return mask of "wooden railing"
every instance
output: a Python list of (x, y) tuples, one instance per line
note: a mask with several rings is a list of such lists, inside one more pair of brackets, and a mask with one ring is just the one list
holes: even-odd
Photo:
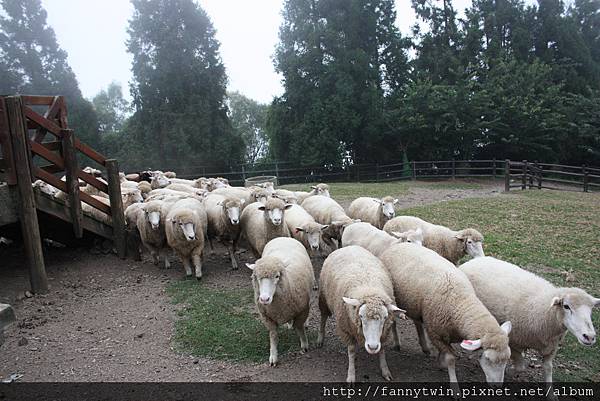
[[(72, 224), (75, 237), (80, 238), (83, 234), (83, 218), (81, 201), (109, 216), (112, 223), (112, 236), (119, 255), (125, 256), (125, 225), (120, 186), (118, 163), (113, 159), (108, 159), (77, 139), (73, 131), (68, 126), (66, 105), (63, 96), (9, 96), (0, 98), (0, 167), (4, 172), (5, 181), (10, 185), (18, 187), (20, 198), (20, 218), (24, 238), (31, 265), (44, 270), (38, 227), (35, 196), (31, 183), (38, 179), (66, 193), (69, 210), (68, 220)], [(107, 184), (79, 167), (78, 157), (90, 159), (101, 169), (106, 169)], [(80, 180), (109, 195), (110, 206), (80, 190)], [(34, 283), (34, 277), (42, 276), (39, 271), (32, 272), (32, 287), (36, 292), (47, 287), (46, 283), (38, 282)]]
[(552, 189), (570, 191), (581, 191), (585, 192), (600, 191), (600, 168), (585, 166), (573, 166), (523, 161), (517, 161), (505, 160), (505, 191), (515, 188), (526, 189), (536, 188), (539, 189)]

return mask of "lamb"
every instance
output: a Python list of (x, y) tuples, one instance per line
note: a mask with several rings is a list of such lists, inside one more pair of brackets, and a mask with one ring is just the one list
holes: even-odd
[(365, 197), (360, 197), (354, 200), (350, 205), (348, 209), (348, 216), (354, 219), (360, 219), (361, 221), (370, 223), (379, 229), (383, 229), (384, 225), (395, 216), (394, 205), (399, 201), (390, 196), (386, 196), (381, 199)]
[(393, 285), (381, 262), (373, 255), (362, 247), (350, 246), (335, 251), (328, 256), (323, 265), (320, 276), (319, 306), (321, 314), (321, 321), (317, 344), (318, 348), (323, 345), (326, 321), (334, 313), (336, 321), (336, 332), (348, 350), (348, 369), (346, 382), (355, 383), (355, 363), (356, 343), (363, 344), (369, 354), (379, 354), (379, 362), (382, 375), (388, 381), (393, 379), (385, 357), (385, 351), (382, 343), (388, 336), (394, 317), (403, 318), (405, 311), (397, 307), (394, 302)]
[(399, 233), (394, 233), (390, 235), (368, 223), (363, 222), (359, 222), (349, 226), (344, 230), (341, 241), (343, 246), (355, 245), (360, 246), (368, 250), (374, 255), (378, 257), (391, 246), (396, 243), (411, 242), (421, 246), (421, 241), (419, 241), (419, 232)]
[(156, 200), (144, 204), (144, 207), (138, 213), (136, 224), (140, 237), (141, 241), (145, 248), (149, 250), (152, 258), (155, 265), (158, 265), (161, 254), (164, 256), (164, 267), (169, 269), (170, 265), (165, 248), (166, 243), (165, 224), (165, 219), (166, 215), (163, 202)]
[(398, 216), (387, 222), (383, 228), (383, 230), (389, 233), (394, 232), (404, 232), (421, 228), (423, 235), (423, 246), (433, 250), (456, 265), (461, 258), (467, 254), (474, 258), (484, 256), (483, 245), (483, 235), (475, 229), (469, 228), (458, 231), (454, 231), (446, 227), (429, 223), (419, 218), (410, 216)]
[(300, 205), (292, 204), (290, 208), (286, 210), (285, 217), (285, 222), (292, 237), (301, 242), (307, 250), (315, 251), (318, 250), (320, 245), (322, 232), (328, 228), (328, 225), (323, 225), (316, 222), (313, 217), (304, 210)]
[(600, 298), (595, 298), (579, 288), (556, 287), (546, 280), (513, 264), (491, 257), (478, 257), (459, 266), (459, 270), (465, 273), (471, 282), (479, 299), (499, 321), (510, 319), (514, 325), (510, 335), (511, 357), (518, 372), (527, 368), (522, 352), (527, 349), (534, 349), (542, 355), (545, 380), (551, 386), (552, 378), (553, 360), (560, 342), (568, 330), (576, 337), (580, 344), (590, 347), (596, 342), (596, 335), (591, 319), (592, 307), (600, 307)]
[(333, 249), (337, 248), (332, 239), (340, 241), (344, 230), (347, 226), (360, 220), (354, 220), (347, 216), (341, 205), (331, 198), (321, 195), (313, 195), (302, 202), (301, 206), (320, 224), (328, 225), (328, 228), (322, 234), (323, 242)]
[(431, 341), (439, 351), (438, 360), (441, 366), (447, 368), (451, 385), (454, 391), (458, 392), (458, 386), (455, 368), (455, 354), (450, 343), (461, 342), (461, 347), (470, 351), (483, 348), (480, 364), (489, 383), (503, 383), (505, 368), (510, 356), (508, 335), (511, 329), (510, 321), (504, 322), (501, 326), (478, 298), (466, 275), (441, 256), (427, 248), (407, 243), (400, 243), (392, 246), (379, 257), (391, 276), (394, 287), (394, 292), (397, 306), (407, 309), (406, 315), (414, 321), (419, 335), (419, 341), (424, 352), (430, 353), (423, 327)]
[(200, 280), (202, 276), (202, 267), (201, 258), (204, 246), (204, 240), (207, 230), (207, 217), (206, 212), (201, 202), (195, 199), (190, 198), (180, 200), (174, 203), (170, 208), (165, 220), (165, 232), (168, 245), (176, 252), (181, 259), (188, 277), (192, 277), (191, 262), (194, 264), (196, 278)]
[(246, 238), (253, 253), (256, 258), (260, 257), (265, 246), (269, 241), (277, 237), (289, 237), (290, 235), (284, 220), (284, 212), (291, 207), (279, 199), (273, 198), (268, 198), (265, 204), (257, 203), (253, 203), (244, 208), (241, 218), (242, 235)]
[(299, 204), (300, 204), (309, 197), (316, 195), (324, 196), (326, 197), (330, 197), (329, 188), (329, 184), (321, 183), (311, 187), (311, 192), (296, 191), (295, 194), (297, 198)]
[(311, 262), (306, 251), (302, 245), (294, 239), (280, 237), (270, 241), (264, 248), (262, 257), (253, 264), (246, 264), (252, 271), (252, 283), (254, 291), (255, 303), (264, 326), (269, 330), (270, 346), (269, 364), (274, 367), (278, 361), (277, 343), (278, 345), (277, 326), (291, 321), (299, 337), (302, 352), (307, 352), (309, 347), (304, 325), (309, 313), (311, 286), (315, 279)]
[(244, 201), (236, 198), (226, 197), (218, 194), (210, 193), (204, 202), (206, 210), (208, 222), (208, 237), (211, 249), (213, 250), (212, 239), (216, 238), (225, 245), (227, 246), (233, 269), (238, 269), (238, 264), (235, 255), (240, 235), (240, 214)]

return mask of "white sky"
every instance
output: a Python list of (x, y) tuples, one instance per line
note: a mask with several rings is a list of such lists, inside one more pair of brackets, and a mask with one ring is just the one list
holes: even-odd
[[(125, 96), (129, 95), (128, 83), (131, 78), (131, 56), (126, 50), (128, 20), (132, 14), (133, 8), (128, 0), (41, 0), (48, 14), (48, 22), (54, 29), (60, 46), (69, 53), (68, 61), (76, 74), (84, 96), (91, 98), (113, 80), (122, 84)], [(217, 31), (217, 38), (221, 43), (220, 51), (229, 77), (229, 90), (236, 90), (255, 100), (266, 103), (282, 93), (281, 77), (275, 73), (272, 61), (275, 46), (278, 40), (278, 31), (281, 21), (281, 0), (199, 0), (200, 4), (209, 15)], [(416, 20), (409, 0), (396, 0), (398, 18), (397, 23), (402, 32), (407, 34)], [(454, 8), (461, 12), (472, 0), (453, 0)]]

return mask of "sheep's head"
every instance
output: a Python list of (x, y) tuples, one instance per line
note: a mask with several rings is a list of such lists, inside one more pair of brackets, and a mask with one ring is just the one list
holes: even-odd
[(576, 337), (580, 344), (587, 346), (593, 346), (596, 340), (596, 334), (591, 317), (593, 307), (600, 307), (600, 298), (595, 298), (588, 294), (584, 290), (577, 288), (561, 288), (558, 295), (553, 298), (551, 308), (555, 309), (558, 317), (567, 329)]
[(239, 200), (237, 199), (229, 198), (219, 202), (222, 207), (225, 214), (229, 220), (234, 226), (239, 224), (241, 208), (245, 201), (243, 199)]
[(422, 246), (423, 238), (423, 233), (421, 228), (417, 228), (416, 230), (409, 230), (405, 232), (399, 233), (401, 232), (394, 232), (390, 233), (396, 238), (399, 239), (399, 242), (403, 242), (412, 243), (419, 246)]
[(322, 233), (325, 230), (330, 226), (326, 225), (322, 225), (318, 223), (314, 222), (309, 222), (295, 228), (296, 233), (302, 232), (312, 250), (317, 250), (319, 249)]
[(338, 220), (331, 222), (326, 230), (324, 230), (331, 238), (335, 238), (341, 240), (345, 228), (351, 224), (361, 222), (361, 220), (357, 219), (353, 220), (349, 218), (342, 220)]
[(395, 210), (394, 206), (397, 202), (398, 204), (398, 199), (394, 199), (394, 198), (390, 196), (387, 196), (381, 199), (372, 199), (376, 202), (380, 204), (381, 208), (381, 212), (386, 219), (389, 220), (395, 217)]
[(144, 210), (144, 214), (146, 219), (151, 226), (152, 230), (158, 230), (160, 226), (161, 216), (161, 211), (163, 203), (160, 201), (152, 201), (145, 204)]
[(157, 188), (163, 188), (171, 184), (171, 182), (163, 173), (159, 172), (154, 172), (154, 173), (151, 180), (151, 184), (152, 188), (156, 189)]
[(284, 216), (284, 211), (292, 207), (292, 204), (285, 204), (282, 200), (275, 198), (268, 198), (266, 202), (257, 209), (263, 211), (265, 216), (274, 226), (278, 226), (282, 224)]
[(209, 185), (209, 181), (208, 179), (204, 177), (200, 177), (194, 181), (197, 188), (203, 189), (208, 191)]
[(257, 202), (259, 202), (265, 204), (270, 195), (269, 196), (269, 192), (265, 189), (260, 187), (253, 187), (251, 191), (251, 195), (253, 199)]
[(261, 183), (257, 184), (257, 186), (264, 189), (270, 195), (272, 195), (275, 191), (273, 182), (263, 182), (265, 183)]
[(173, 229), (180, 231), (181, 235), (188, 241), (195, 241), (196, 239), (194, 212), (187, 210), (183, 210), (173, 216), (172, 216), (169, 222), (173, 225)]
[(364, 347), (369, 354), (376, 354), (381, 350), (382, 342), (389, 329), (394, 318), (405, 318), (404, 314), (406, 311), (399, 308), (392, 303), (391, 300), (385, 300), (377, 296), (368, 296), (361, 299), (346, 297), (342, 298), (348, 309), (349, 317), (357, 323), (365, 340)]
[(276, 193), (271, 196), (282, 200), (286, 203), (293, 204), (298, 204), (297, 199), (298, 198), (294, 195), (284, 195)]
[(478, 257), (484, 256), (483, 245), (483, 235), (475, 229), (468, 228), (458, 232), (455, 237), (458, 241), (462, 242), (464, 251), (473, 258)]
[(141, 191), (138, 189), (129, 189), (124, 192), (122, 192), (122, 197), (124, 205), (130, 205), (134, 203), (140, 203), (144, 201)]
[(508, 336), (512, 328), (511, 321), (506, 321), (500, 327), (500, 333), (488, 334), (481, 339), (471, 340), (463, 340), (460, 345), (464, 349), (470, 351), (474, 351), (480, 348), (484, 350), (479, 361), (481, 367), (485, 374), (488, 383), (502, 383), (504, 379), (504, 374), (507, 362), (509, 361), (511, 353), (509, 345), (509, 340)]
[(329, 189), (329, 185), (324, 183), (320, 183), (315, 186), (311, 186), (312, 192), (313, 194), (320, 195), (328, 197), (330, 197)]
[(247, 267), (253, 271), (252, 275), (253, 285), (255, 291), (256, 301), (264, 305), (269, 305), (273, 301), (279, 281), (284, 273), (284, 266), (280, 260), (271, 256), (266, 256), (257, 260), (255, 264), (246, 264)]

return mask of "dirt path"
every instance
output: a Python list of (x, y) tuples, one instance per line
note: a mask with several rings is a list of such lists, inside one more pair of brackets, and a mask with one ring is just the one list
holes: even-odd
[[(165, 290), (169, 283), (181, 279), (184, 271), (177, 262), (171, 270), (159, 270), (147, 260), (143, 263), (120, 259), (112, 255), (91, 255), (87, 249), (54, 249), (47, 252), (46, 261), (50, 284), (50, 294), (26, 298), (23, 291), (28, 287), (27, 273), (22, 266), (22, 257), (17, 250), (2, 251), (0, 257), (3, 262), (0, 271), (0, 302), (9, 302), (15, 307), (18, 322), (6, 331), (6, 343), (0, 347), (0, 379), (15, 374), (23, 374), (22, 381), (344, 381), (347, 367), (346, 351), (335, 335), (333, 318), (328, 323), (328, 336), (322, 349), (312, 349), (306, 354), (293, 353), (282, 356), (278, 368), (271, 368), (265, 363), (255, 364), (233, 363), (179, 354), (171, 348), (177, 307), (171, 304)], [(447, 372), (438, 369), (434, 358), (425, 356), (420, 350), (412, 323), (404, 322), (402, 326), (403, 335), (401, 351), (388, 351), (388, 362), (395, 379), (405, 381), (447, 381)], [(205, 278), (202, 284), (213, 287), (244, 287), (250, 284), (250, 273), (245, 269), (231, 271), (225, 250), (221, 249), (205, 263)], [(411, 189), (411, 194), (403, 198), (401, 207), (426, 204), (449, 199), (480, 196), (495, 196), (500, 192), (495, 186), (480, 190), (436, 190), (421, 188)], [(456, 366), (459, 380), (485, 380), (477, 362), (478, 354), (461, 354)], [(377, 359), (359, 351), (357, 361), (357, 379), (361, 381), (381, 381)], [(316, 329), (319, 318), (315, 295), (308, 324)], [(540, 369), (532, 369), (524, 379), (541, 379)], [(241, 255), (241, 262), (252, 261), (246, 252)], [(268, 344), (265, 342), (265, 361), (268, 357)], [(519, 380), (508, 371), (508, 379)]]

